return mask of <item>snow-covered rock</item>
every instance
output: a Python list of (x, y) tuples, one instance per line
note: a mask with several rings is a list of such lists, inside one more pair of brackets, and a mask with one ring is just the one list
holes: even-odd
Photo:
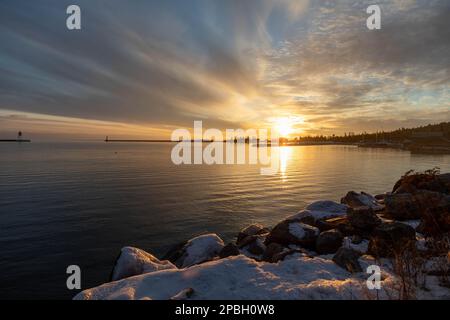
[(379, 203), (376, 198), (369, 194), (364, 192), (358, 193), (354, 191), (349, 191), (346, 196), (341, 199), (341, 203), (345, 204), (351, 207), (359, 207), (364, 206), (369, 207), (373, 210), (376, 211), (381, 210), (385, 207)]
[(345, 237), (343, 241), (343, 245), (342, 246), (346, 248), (352, 249), (360, 253), (361, 254), (365, 254), (368, 250), (369, 241), (365, 239), (363, 239), (358, 243), (354, 243), (354, 240), (353, 242), (352, 237)]
[(298, 220), (308, 224), (315, 225), (316, 221), (321, 220), (338, 217), (346, 215), (348, 207), (347, 205), (328, 200), (319, 200), (321, 201), (316, 201), (307, 206), (305, 209), (290, 217), (287, 219), (294, 220)]
[(246, 239), (248, 240), (242, 244), (241, 247), (242, 252), (243, 252), (248, 256), (260, 259), (262, 258), (262, 256), (266, 249), (266, 247), (264, 243), (266, 237), (262, 236), (255, 235), (253, 236), (248, 236)]
[(220, 237), (215, 234), (205, 234), (196, 237), (190, 240), (185, 244), (181, 250), (181, 253), (175, 264), (183, 268), (187, 267), (207, 261), (212, 259), (218, 255), (218, 254), (224, 246), (224, 242)]
[(352, 273), (357, 272), (362, 272), (363, 270), (359, 262), (359, 258), (361, 255), (360, 253), (352, 249), (347, 248), (345, 247), (341, 247), (336, 253), (333, 257), (332, 259), (336, 264)]
[(262, 226), (263, 225), (257, 224), (252, 224), (241, 230), (238, 235), (237, 238), (236, 242), (238, 246), (239, 246), (242, 241), (246, 238), (250, 236), (260, 235), (268, 232), (270, 231)]
[(278, 224), (273, 228), (269, 234), (266, 239), (266, 245), (275, 242), (287, 246), (291, 244), (298, 245), (305, 247), (314, 247), (316, 239), (320, 231), (315, 227), (302, 223), (296, 220), (284, 220)]
[(173, 269), (177, 267), (167, 260), (161, 261), (155, 257), (151, 254), (143, 250), (137, 248), (131, 247), (123, 247), (121, 252), (116, 262), (111, 276), (111, 280), (114, 281), (133, 276), (156, 271), (160, 270)]

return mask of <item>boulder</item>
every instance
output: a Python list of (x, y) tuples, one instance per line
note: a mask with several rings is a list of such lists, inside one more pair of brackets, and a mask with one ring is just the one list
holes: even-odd
[(188, 240), (181, 242), (174, 245), (168, 250), (162, 258), (164, 260), (168, 260), (173, 263), (181, 257), (183, 252), (182, 250), (185, 245), (186, 247), (187, 241)]
[(131, 247), (123, 247), (119, 256), (116, 261), (110, 277), (110, 281), (116, 281), (125, 278), (146, 273), (162, 270), (169, 269), (176, 269), (176, 266), (171, 263), (170, 261), (166, 260), (161, 261), (155, 257), (151, 254), (143, 250), (137, 248)]
[(410, 184), (403, 184), (398, 187), (395, 192), (391, 193), (392, 194), (412, 194), (416, 193), (418, 190), (416, 187)]
[(366, 206), (376, 211), (381, 210), (383, 209), (383, 205), (382, 205), (378, 202), (376, 198), (369, 194), (364, 192), (358, 193), (354, 191), (351, 191), (346, 194), (346, 196), (341, 199), (341, 203), (349, 206), (354, 208), (357, 207)]
[(286, 250), (288, 250), (287, 248), (277, 243), (273, 242), (269, 244), (268, 244), (262, 258), (264, 261), (271, 262), (276, 262), (274, 258), (276, 256)]
[(240, 254), (240, 252), (238, 248), (235, 244), (231, 243), (229, 243), (225, 246), (224, 246), (218, 254), (219, 257), (221, 258), (225, 258), (231, 256), (236, 256)]
[[(348, 207), (347, 205), (341, 204), (333, 201), (327, 200), (320, 200), (312, 203), (308, 205), (305, 209), (310, 211), (311, 212), (316, 213), (317, 218), (323, 219), (324, 218), (328, 218), (341, 216), (346, 214)], [(320, 213), (322, 216), (318, 216)]]
[(359, 231), (352, 226), (347, 220), (346, 222), (338, 225), (337, 228), (344, 236), (352, 236), (358, 234), (362, 236), (360, 231)]
[(296, 220), (289, 220), (289, 219), (281, 222), (274, 227), (267, 237), (265, 243), (267, 245), (274, 242), (282, 245), (287, 246), (291, 244), (298, 245), (308, 248), (313, 248), (315, 244), (315, 241), (320, 231), (315, 227), (302, 223)]
[(446, 191), (443, 190), (445, 189), (440, 189), (442, 190), (441, 192), (448, 194), (450, 193), (450, 173), (445, 173), (447, 174), (442, 174), (438, 175), (437, 179), (440, 181), (441, 185), (444, 185), (446, 189)]
[(416, 236), (415, 230), (410, 226), (406, 224), (398, 222), (389, 222), (387, 223), (382, 223), (373, 230), (372, 236), (369, 242), (368, 253), (376, 257), (391, 257), (409, 248), (415, 248)]
[(165, 257), (166, 258), (180, 268), (184, 268), (207, 261), (214, 259), (217, 256), (224, 246), (223, 240), (215, 234), (204, 234), (177, 245), (166, 254)]
[(366, 231), (370, 231), (381, 223), (380, 219), (373, 211), (370, 207), (364, 206), (359, 207), (354, 207), (350, 209), (347, 215), (348, 221), (352, 227), (358, 230)]
[(404, 220), (419, 219), (421, 215), (421, 208), (418, 207), (416, 202), (414, 200), (414, 196), (410, 193), (400, 193), (398, 194), (393, 194), (385, 198), (386, 213), (393, 218), (399, 220)]
[(241, 241), (247, 237), (250, 236), (262, 234), (267, 233), (270, 231), (268, 229), (259, 224), (253, 224), (249, 226), (248, 226), (240, 231), (237, 237), (236, 243), (239, 247)]
[(271, 262), (275, 263), (281, 261), (283, 261), (285, 258), (294, 254), (299, 254), (303, 256), (308, 256), (307, 252), (301, 249), (288, 249), (274, 255)]
[(428, 236), (438, 236), (448, 232), (450, 232), (450, 203), (446, 202), (448, 203), (443, 203), (438, 206), (428, 208), (423, 215), (420, 225), (416, 228), (418, 232)]
[(339, 217), (322, 220), (317, 221), (316, 226), (321, 232), (339, 228), (339, 226), (344, 224), (348, 224), (348, 221), (347, 216), (341, 216), (343, 217)]
[(342, 233), (339, 231), (335, 229), (331, 230), (330, 230), (320, 233), (321, 234), (317, 237), (316, 244), (316, 249), (317, 253), (322, 254), (329, 254), (334, 253), (342, 246), (342, 242), (344, 237)]
[(418, 190), (415, 194), (407, 193), (398, 193), (390, 195), (385, 198), (386, 214), (397, 220), (409, 220), (420, 219), (427, 209), (434, 206), (440, 206), (444, 202), (449, 202), (449, 196), (441, 193), (425, 190)]
[(354, 250), (349, 248), (341, 247), (336, 253), (332, 259), (337, 265), (346, 270), (352, 273), (358, 272), (362, 272), (363, 271), (361, 266), (358, 260), (361, 254), (358, 252)]
[(444, 174), (439, 175), (434, 173), (421, 173), (419, 174), (407, 174), (397, 181), (393, 188), (393, 193), (413, 193), (417, 190), (425, 190), (448, 194), (449, 194), (450, 190), (450, 173)]
[(448, 205), (450, 204), (450, 195), (445, 194), (431, 191), (423, 190), (421, 190), (421, 191), (415, 194), (414, 193), (414, 198), (417, 203), (423, 208), (423, 207), (427, 209), (435, 207), (439, 207), (443, 206)]
[(314, 226), (316, 226), (317, 222), (322, 220), (339, 217), (345, 216), (348, 208), (347, 205), (337, 203), (333, 201), (325, 200), (316, 201), (307, 206), (305, 209), (292, 216), (287, 219), (292, 220), (296, 220), (300, 222)]
[(246, 251), (252, 255), (256, 255), (257, 256), (261, 255), (265, 252), (266, 248), (265, 243), (264, 245), (265, 236), (261, 235), (252, 235), (254, 236), (249, 236), (245, 238), (241, 242), (239, 246), (239, 248)]

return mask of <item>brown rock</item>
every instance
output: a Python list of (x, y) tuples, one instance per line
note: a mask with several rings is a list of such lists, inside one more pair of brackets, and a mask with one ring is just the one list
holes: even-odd
[(393, 193), (414, 193), (414, 190), (427, 190), (436, 192), (449, 194), (450, 190), (450, 173), (446, 174), (423, 173), (421, 174), (411, 174), (403, 176), (400, 180), (396, 182), (393, 189)]
[(227, 245), (223, 247), (219, 254), (218, 254), (220, 258), (225, 258), (231, 256), (235, 256), (240, 254), (240, 252), (238, 248), (235, 244), (231, 243), (228, 243)]
[(250, 253), (257, 256), (261, 255), (265, 252), (266, 248), (266, 247), (262, 241), (258, 240), (252, 242), (243, 248), (244, 249), (248, 251)]
[(440, 206), (442, 202), (447, 201), (448, 197), (444, 194), (426, 190), (419, 190), (413, 194), (408, 193), (394, 194), (386, 197), (385, 202), (386, 207), (385, 212), (388, 215), (397, 220), (405, 220), (418, 219), (431, 207), (436, 206)]
[(338, 228), (340, 225), (348, 223), (348, 221), (347, 216), (341, 216), (343, 217), (329, 218), (331, 219), (322, 220), (318, 220), (316, 224), (316, 226), (321, 232), (330, 230)]
[(334, 229), (333, 230), (329, 230), (321, 233), (318, 237), (316, 241), (316, 249), (317, 253), (322, 254), (329, 254), (334, 253), (342, 246), (342, 242), (344, 237), (342, 233), (338, 230)]
[(369, 242), (368, 253), (376, 257), (391, 257), (398, 253), (402, 252), (404, 250), (415, 247), (416, 238), (415, 231), (413, 228), (405, 224), (398, 222), (392, 222), (390, 223), (383, 223), (374, 229), (372, 236)]
[(241, 241), (238, 246), (241, 249), (243, 249), (250, 253), (254, 255), (262, 255), (267, 247), (264, 244), (265, 236), (263, 235), (250, 235), (252, 236), (248, 236)]
[(422, 217), (422, 220), (420, 224), (417, 229), (417, 231), (425, 235), (430, 236), (434, 236), (441, 235), (445, 233), (450, 232), (450, 203), (442, 203), (442, 205), (437, 206), (428, 208)]
[(264, 261), (271, 262), (277, 262), (274, 260), (274, 256), (275, 256), (286, 250), (287, 248), (277, 243), (273, 242), (268, 245), (267, 246), (262, 258)]
[(258, 235), (266, 233), (270, 232), (269, 231), (268, 229), (259, 224), (253, 224), (249, 226), (248, 226), (240, 231), (237, 237), (237, 242), (236, 240), (237, 245), (240, 245), (240, 242), (245, 238), (249, 236)]
[(341, 247), (334, 256), (332, 260), (339, 266), (343, 268), (352, 273), (357, 272), (362, 272), (362, 269), (360, 265), (358, 260), (361, 254), (358, 252), (354, 250), (349, 248)]
[(347, 215), (350, 225), (356, 229), (367, 231), (371, 231), (375, 227), (382, 223), (381, 221), (371, 208), (366, 206), (356, 207), (350, 209)]

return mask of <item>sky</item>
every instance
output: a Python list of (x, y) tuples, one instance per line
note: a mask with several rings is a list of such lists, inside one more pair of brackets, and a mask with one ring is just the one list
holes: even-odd
[[(278, 122), (292, 127), (291, 135), (343, 134), (347, 132), (371, 132), (450, 121), (450, 1), (424, 1), (402, 0), (387, 1), (263, 0), (182, 0), (178, 1), (104, 0), (0, 0), (0, 138), (12, 137), (20, 129), (28, 138), (45, 140), (122, 138), (169, 138), (172, 131), (178, 128), (192, 128), (194, 120), (202, 120), (205, 128), (231, 129), (244, 128), (264, 128)], [(81, 7), (81, 30), (70, 31), (66, 27), (66, 9), (72, 3)], [(380, 30), (368, 30), (366, 7), (377, 3), (382, 10)]]

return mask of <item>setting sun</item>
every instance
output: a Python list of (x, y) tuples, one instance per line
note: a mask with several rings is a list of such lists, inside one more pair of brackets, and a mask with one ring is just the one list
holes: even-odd
[(281, 137), (287, 137), (292, 134), (296, 131), (295, 126), (296, 125), (302, 123), (303, 123), (303, 119), (296, 117), (283, 117), (281, 118), (275, 118), (273, 121), (273, 125), (277, 132)]

